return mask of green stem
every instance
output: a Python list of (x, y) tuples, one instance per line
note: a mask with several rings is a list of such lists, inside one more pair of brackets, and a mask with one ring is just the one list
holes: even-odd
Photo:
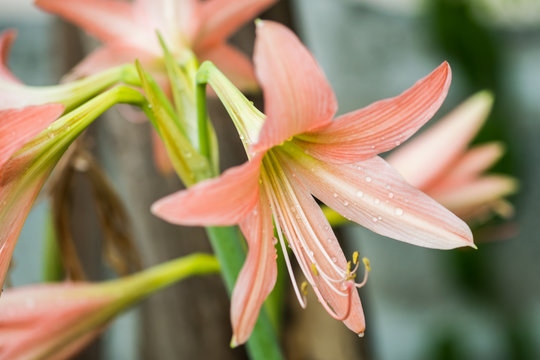
[[(229, 294), (231, 294), (239, 273), (245, 260), (245, 249), (242, 244), (242, 237), (237, 227), (208, 227), (206, 230), (217, 258), (221, 265), (221, 272), (225, 282)], [(247, 349), (249, 354), (252, 359), (283, 359), (277, 336), (266, 310), (263, 306), (260, 311), (259, 317), (252, 333), (247, 343)]]
[(43, 282), (56, 282), (61, 281), (64, 277), (64, 270), (61, 258), (61, 254), (59, 249), (57, 237), (53, 222), (51, 210), (49, 208), (46, 215), (45, 234), (45, 239), (43, 257)]
[[(65, 111), (68, 112), (110, 87), (120, 82), (136, 86), (140, 84), (134, 65), (123, 65), (106, 70), (102, 72), (85, 78), (80, 80), (53, 86), (23, 86), (20, 91), (23, 92), (24, 96), (30, 99), (34, 98), (38, 103), (47, 103), (52, 102), (65, 104)], [(15, 87), (12, 91), (18, 91)]]
[(111, 281), (107, 284), (113, 292), (117, 289), (122, 296), (127, 292), (130, 294), (126, 299), (124, 303), (126, 306), (178, 281), (190, 276), (217, 273), (220, 269), (219, 263), (214, 256), (206, 254), (192, 254), (187, 256), (163, 263), (131, 276), (116, 280)]
[(210, 148), (209, 133), (208, 128), (209, 128), (207, 111), (206, 100), (206, 84), (196, 83), (196, 98), (197, 114), (198, 136), (200, 151), (201, 155), (208, 159), (210, 165), (212, 163)]

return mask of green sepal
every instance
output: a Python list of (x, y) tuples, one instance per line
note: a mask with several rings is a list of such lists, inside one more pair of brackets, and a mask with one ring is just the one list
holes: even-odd
[(257, 141), (260, 130), (264, 122), (265, 115), (256, 108), (253, 103), (244, 96), (221, 72), (214, 64), (209, 61), (205, 61), (198, 70), (196, 80), (198, 84), (209, 84), (215, 92), (221, 101), (236, 127), (247, 153), (249, 154), (249, 146)]
[(198, 64), (197, 58), (190, 50), (186, 49), (182, 58), (183, 60), (179, 63), (171, 53), (163, 39), (158, 32), (157, 35), (164, 54), (165, 65), (170, 83), (172, 96), (175, 108), (178, 115), (180, 124), (184, 129), (187, 136), (196, 149), (204, 156), (208, 158), (212, 168), (213, 174), (219, 174), (219, 151), (216, 133), (209, 119), (206, 119), (206, 133), (201, 134), (200, 130), (198, 100), (196, 99), (197, 88), (195, 80)]
[(199, 153), (189, 140), (180, 123), (177, 118), (173, 107), (159, 86), (151, 76), (143, 70), (140, 64), (136, 61), (136, 65), (141, 81), (142, 85), (154, 115), (151, 121), (164, 143), (174, 168), (176, 172), (185, 185), (189, 187), (199, 181), (211, 177), (212, 173), (207, 159)]

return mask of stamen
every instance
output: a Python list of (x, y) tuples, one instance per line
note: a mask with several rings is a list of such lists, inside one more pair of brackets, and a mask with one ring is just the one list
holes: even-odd
[[(281, 246), (285, 261), (288, 272), (296, 295), (298, 300), (301, 307), (305, 309), (306, 305), (305, 297), (301, 296), (292, 268), (290, 260), (283, 237), (277, 214), (275, 213), (275, 209), (278, 208), (274, 197), (272, 192), (268, 188), (268, 181), (262, 183), (264, 183), (267, 194), (270, 195), (269, 200), (270, 200), (273, 217), (277, 220), (274, 221), (279, 240)], [(266, 175), (263, 170), (260, 175)]]
[(315, 276), (319, 276), (319, 274), (315, 263), (311, 263), (311, 268), (312, 272)]
[(353, 254), (353, 264), (357, 265), (359, 256), (358, 250), (357, 252), (356, 250)]
[[(301, 285), (301, 289), (300, 289), (302, 294), (304, 303), (307, 305), (308, 286), (308, 283), (305, 281), (303, 281)], [(303, 308), (305, 309), (305, 305)]]
[[(312, 228), (311, 225), (303, 212), (299, 212), (299, 220), (303, 223), (303, 228), (307, 230), (311, 238), (316, 240), (315, 243), (320, 253), (325, 257), (327, 261), (340, 276), (345, 276), (344, 270), (338, 267), (332, 260), (326, 249), (319, 240), (319, 238)], [(288, 179), (283, 170), (279, 165), (279, 162), (274, 153), (270, 151), (268, 153), (272, 160), (270, 165), (274, 171), (279, 174), (276, 174), (279, 178), (287, 180)], [(289, 181), (283, 181), (282, 183), (286, 188), (286, 192), (294, 203), (299, 203), (298, 199), (296, 199), (294, 190)], [(308, 252), (311, 262), (315, 262), (315, 260), (309, 252), (309, 247), (305, 240), (302, 236), (297, 237)], [(298, 229), (295, 229), (297, 233), (301, 234)], [(276, 183), (275, 188), (279, 188)]]
[(355, 283), (355, 285), (357, 288), (361, 288), (362, 287), (366, 284), (368, 279), (368, 275), (371, 270), (370, 263), (369, 259), (363, 256), (362, 261), (364, 265), (364, 277), (361, 283)]
[(350, 282), (345, 283), (346, 288), (347, 304), (347, 308), (344, 314), (340, 315), (335, 312), (322, 297), (318, 289), (314, 289), (316, 292), (318, 297), (321, 301), (320, 302), (328, 313), (335, 319), (339, 321), (344, 321), (349, 317), (352, 305), (352, 292), (355, 286)]

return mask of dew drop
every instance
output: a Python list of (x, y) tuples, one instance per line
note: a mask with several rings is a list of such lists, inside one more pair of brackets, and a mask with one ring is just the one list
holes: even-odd
[(337, 258), (335, 257), (333, 257), (332, 260), (335, 264), (337, 262)]
[(324, 228), (325, 231), (328, 231), (329, 229), (329, 225), (325, 225)]
[(343, 204), (344, 206), (348, 206), (349, 204), (349, 202), (348, 201), (344, 201)]
[(367, 181), (368, 183), (372, 181), (372, 178), (368, 176), (365, 178), (366, 183)]
[(356, 196), (359, 197), (363, 197), (363, 192), (361, 191), (357, 191)]
[(377, 217), (373, 217), (372, 220), (373, 222), (377, 222), (378, 221)]
[(381, 201), (377, 198), (375, 198), (374, 201), (375, 204), (379, 204), (380, 202)]
[(403, 209), (400, 208), (396, 208), (395, 210), (395, 214), (399, 216), (403, 215)]
[(380, 216), (378, 216), (378, 220), (382, 220), (382, 217)]
[(388, 197), (392, 199), (394, 196), (394, 195), (391, 191), (388, 195)]
[(278, 241), (276, 237), (272, 237), (272, 241), (273, 245), (275, 245), (279, 242)]
[(337, 193), (333, 193), (333, 197), (336, 198), (338, 197), (338, 194)]
[(385, 187), (388, 191), (390, 189), (390, 185), (388, 184), (386, 184)]
[(313, 251), (309, 251), (309, 255), (312, 257), (314, 255)]
[(333, 239), (332, 241), (332, 238), (327, 238), (327, 242), (330, 243), (332, 243)]

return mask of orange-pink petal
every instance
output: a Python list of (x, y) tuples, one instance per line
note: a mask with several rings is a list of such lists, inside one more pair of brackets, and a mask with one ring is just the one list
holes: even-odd
[(378, 101), (364, 108), (349, 113), (339, 117), (326, 128), (318, 132), (302, 135), (298, 137), (306, 143), (302, 146), (312, 155), (324, 161), (343, 163), (350, 163), (362, 160), (392, 149), (406, 140), (430, 119), (440, 107), (447, 94), (451, 79), (451, 72), (448, 63), (444, 62), (430, 74), (397, 97)]
[(137, 23), (132, 4), (126, 1), (112, 0), (36, 0), (35, 4), (42, 9), (48, 12), (56, 14), (78, 25), (94, 36), (105, 42), (128, 42), (134, 45), (148, 40), (148, 35), (145, 30)]
[(277, 0), (211, 0), (202, 2), (200, 14), (200, 29), (194, 44), (197, 50), (203, 50), (217, 45), (223, 42), (234, 32), (240, 27), (272, 4)]
[(397, 149), (387, 157), (387, 161), (410, 183), (419, 188), (424, 188), (434, 181), (444, 172), (446, 168), (460, 156), (481, 127), (490, 111), (493, 100), (492, 96), (486, 92), (481, 92), (471, 97), (442, 119), (406, 144)]
[(20, 109), (0, 110), (0, 149), (2, 149), (0, 153), (0, 181), (4, 172), (1, 167), (10, 157), (26, 143), (42, 131), (61, 115), (64, 109), (63, 104), (46, 104), (48, 105), (30, 106)]
[(347, 218), (379, 234), (416, 245), (432, 248), (447, 249), (463, 246), (474, 246), (471, 231), (465, 223), (441, 205), (417, 189), (411, 186), (390, 166), (382, 158), (374, 157), (352, 164), (336, 164), (319, 161), (302, 162), (283, 156), (283, 158), (296, 173), (310, 190), (314, 196)]
[(248, 247), (248, 255), (235, 285), (231, 301), (231, 318), (233, 333), (232, 345), (234, 346), (245, 343), (250, 335), (257, 320), (260, 309), (266, 298), (273, 288), (277, 277), (276, 252), (273, 242), (274, 233), (270, 206), (263, 190), (259, 191), (260, 199), (254, 208), (240, 224), (243, 233), (247, 241)]
[(235, 85), (235, 86), (244, 91), (252, 91), (258, 89), (258, 86), (252, 64), (248, 57), (238, 50), (231, 46), (226, 44), (220, 44), (200, 53), (199, 55), (202, 60), (209, 60), (213, 62), (219, 70), (223, 72)]
[(258, 143), (254, 146), (253, 151), (263, 151), (281, 143), (295, 135), (314, 130), (329, 123), (337, 110), (337, 102), (334, 94), (322, 71), (310, 53), (290, 30), (279, 24), (268, 21), (258, 21), (254, 58), (257, 76), (264, 93), (266, 120), (259, 136)]
[[(46, 354), (55, 353), (49, 358), (60, 359), (66, 359), (78, 351), (93, 338), (98, 335), (101, 328), (77, 333), (75, 326), (83, 319), (109, 304), (112, 299), (105, 296), (84, 296), (86, 285), (72, 284), (60, 284), (58, 285), (41, 285), (7, 290), (0, 298), (0, 357), (4, 359), (41, 358)], [(78, 291), (82, 291), (81, 295), (77, 295)]]
[(231, 168), (217, 178), (206, 180), (199, 183), (188, 189), (167, 196), (159, 200), (152, 205), (152, 212), (157, 216), (171, 223), (183, 225), (231, 225), (239, 223), (255, 206), (259, 198), (259, 175), (261, 163), (261, 155), (244, 164)]
[(445, 206), (454, 211), (458, 212), (462, 209), (466, 209), (490, 203), (494, 200), (501, 199), (506, 196), (515, 192), (518, 186), (517, 181), (511, 177), (503, 175), (487, 175), (452, 188), (434, 189), (430, 194), (438, 201)]
[(20, 82), (9, 70), (8, 63), (9, 57), (9, 53), (12, 45), (15, 40), (17, 34), (16, 30), (12, 29), (4, 30), (0, 35), (0, 82), (5, 81), (14, 83), (19, 84)]
[(447, 168), (445, 172), (440, 175), (436, 180), (432, 181), (428, 187), (421, 190), (429, 193), (458, 187), (475, 179), (492, 166), (504, 153), (504, 148), (502, 144), (497, 142), (492, 142), (473, 147), (462, 155)]
[(133, 63), (137, 58), (145, 68), (153, 65), (156, 61), (155, 55), (138, 48), (125, 44), (109, 44), (98, 48), (86, 57), (73, 69), (65, 80), (73, 80), (91, 75), (110, 68), (129, 63)]
[(3, 204), (0, 208), (0, 290), (4, 283), (18, 237), (28, 214), (48, 174), (36, 179), (32, 179), (32, 183), (27, 186), (22, 193), (17, 194), (18, 187), (16, 183), (17, 179), (5, 184), (2, 179), (0, 183), (0, 204)]

